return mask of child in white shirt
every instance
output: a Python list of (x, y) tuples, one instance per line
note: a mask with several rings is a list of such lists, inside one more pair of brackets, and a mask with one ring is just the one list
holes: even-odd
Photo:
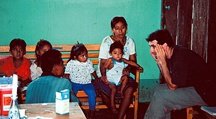
[(69, 74), (69, 79), (71, 80), (72, 84), (72, 89), (75, 94), (80, 90), (84, 90), (84, 91), (88, 96), (88, 100), (89, 104), (90, 114), (89, 118), (94, 118), (95, 112), (96, 100), (96, 96), (95, 89), (92, 83), (91, 84), (92, 79), (91, 75), (97, 80), (98, 80), (98, 76), (97, 76), (92, 63), (88, 58), (88, 52), (86, 48), (83, 44), (77, 44), (72, 47), (70, 55), (70, 59), (69, 59), (65, 69), (65, 74)]

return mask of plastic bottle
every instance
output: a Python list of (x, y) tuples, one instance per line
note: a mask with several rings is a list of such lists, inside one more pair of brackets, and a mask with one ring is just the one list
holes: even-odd
[(14, 100), (12, 97), (12, 100), (10, 108), (8, 115), (8, 119), (20, 119), (20, 115), (17, 101), (17, 96)]
[(11, 104), (8, 115), (8, 119), (20, 119), (20, 115), (18, 107), (17, 97), (17, 93), (18, 81), (18, 77), (15, 73), (13, 76), (12, 88), (13, 86), (12, 93), (12, 98), (11, 96), (12, 99)]

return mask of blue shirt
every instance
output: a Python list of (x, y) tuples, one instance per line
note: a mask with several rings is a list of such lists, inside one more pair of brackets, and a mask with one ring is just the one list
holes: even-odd
[[(62, 90), (67, 89), (71, 91), (72, 89), (72, 87), (70, 81), (68, 79), (56, 77), (54, 76), (42, 76), (37, 79), (31, 82), (28, 87), (27, 89), (26, 96), (26, 103), (48, 103), (55, 102), (55, 96), (57, 91), (61, 91)], [(73, 102), (77, 102), (78, 100), (71, 92), (71, 99)]]

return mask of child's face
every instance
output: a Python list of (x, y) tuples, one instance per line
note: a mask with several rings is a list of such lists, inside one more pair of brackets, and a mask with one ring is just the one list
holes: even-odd
[(86, 62), (88, 58), (88, 56), (87, 52), (84, 52), (79, 55), (78, 56), (76, 59), (81, 62)]
[(121, 59), (123, 54), (121, 49), (117, 48), (115, 48), (111, 53), (111, 55), (114, 59), (118, 61), (119, 60)]
[(38, 49), (40, 50), (36, 53), (41, 56), (46, 52), (51, 49), (49, 45), (45, 45), (40, 49)]
[(25, 52), (20, 46), (16, 46), (10, 51), (12, 56), (13, 56), (13, 58), (17, 60), (22, 59), (25, 53)]

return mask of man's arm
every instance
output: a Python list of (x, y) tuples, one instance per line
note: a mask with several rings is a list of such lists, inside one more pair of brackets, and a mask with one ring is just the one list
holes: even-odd
[(165, 52), (162, 47), (161, 45), (157, 45), (155, 48), (156, 54), (156, 61), (158, 65), (165, 80), (165, 81), (167, 84), (169, 88), (169, 89), (174, 90), (178, 87), (176, 85), (172, 83), (172, 79), (168, 68), (166, 60), (166, 56)]

